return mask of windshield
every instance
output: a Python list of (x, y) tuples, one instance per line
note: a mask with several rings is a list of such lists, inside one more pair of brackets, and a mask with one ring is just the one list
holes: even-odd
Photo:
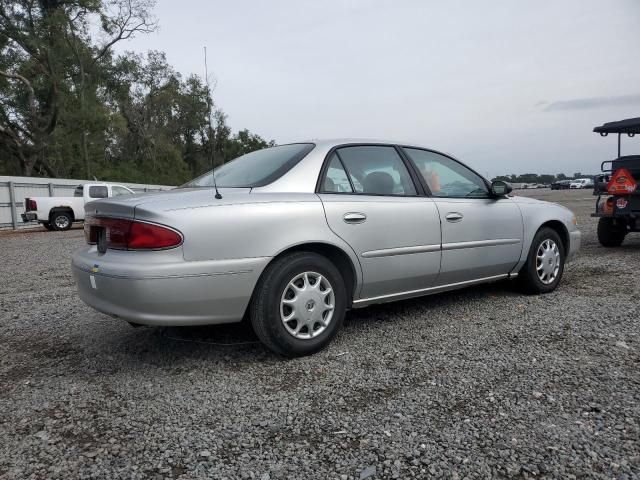
[[(311, 151), (316, 145), (309, 143), (302, 144), (291, 144), (278, 146), (255, 151), (241, 156), (215, 169), (215, 179), (218, 187), (256, 187), (266, 185), (276, 180), (288, 171)], [(213, 177), (211, 171), (181, 186), (181, 188), (204, 187), (213, 187)]]

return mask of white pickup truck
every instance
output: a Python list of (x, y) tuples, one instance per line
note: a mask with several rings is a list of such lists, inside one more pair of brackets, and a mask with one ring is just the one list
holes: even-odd
[(134, 194), (132, 190), (122, 185), (115, 185), (103, 183), (88, 183), (75, 188), (74, 197), (31, 197), (25, 198), (25, 212), (21, 216), (24, 222), (37, 221), (50, 230), (67, 230), (71, 228), (73, 221), (84, 221), (84, 206), (86, 202), (103, 198)]

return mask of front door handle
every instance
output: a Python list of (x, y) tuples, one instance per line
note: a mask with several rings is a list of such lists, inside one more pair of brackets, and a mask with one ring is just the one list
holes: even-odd
[(367, 217), (364, 213), (356, 212), (349, 212), (344, 214), (343, 219), (345, 223), (353, 224), (357, 224), (365, 222)]
[(455, 212), (449, 212), (445, 217), (445, 219), (449, 222), (453, 223), (461, 221), (463, 219), (463, 215), (461, 213)]

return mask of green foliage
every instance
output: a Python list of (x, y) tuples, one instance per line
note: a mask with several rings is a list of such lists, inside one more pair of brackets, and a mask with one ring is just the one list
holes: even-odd
[[(146, 0), (67, 0), (63, 2), (34, 2), (30, 0), (0, 0), (0, 173), (12, 175), (39, 175), (163, 184), (181, 184), (211, 168), (211, 164), (219, 164), (247, 152), (274, 144), (244, 129), (234, 135), (226, 122), (226, 115), (213, 104), (209, 87), (202, 79), (194, 75), (184, 78), (169, 65), (163, 52), (152, 51), (145, 55), (126, 54), (114, 57), (112, 47), (119, 41), (155, 30), (156, 24), (150, 13), (153, 4)], [(212, 111), (213, 129), (209, 129), (209, 112)]]

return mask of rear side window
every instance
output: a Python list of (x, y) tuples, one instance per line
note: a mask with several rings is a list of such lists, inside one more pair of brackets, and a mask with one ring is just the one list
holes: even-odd
[[(393, 146), (354, 146), (340, 148), (336, 152), (350, 183), (348, 192), (354, 190), (356, 194), (373, 195), (412, 196), (417, 194), (414, 184), (404, 163)], [(333, 176), (337, 175), (339, 168), (335, 168)], [(334, 176), (330, 179), (335, 181)], [(328, 170), (327, 179), (329, 174)]]
[(106, 186), (93, 186), (89, 187), (89, 197), (92, 198), (107, 198), (108, 196), (108, 187)]
[(335, 152), (334, 152), (331, 157), (322, 187), (322, 191), (328, 193), (353, 193), (353, 189), (345, 170), (340, 160)]

